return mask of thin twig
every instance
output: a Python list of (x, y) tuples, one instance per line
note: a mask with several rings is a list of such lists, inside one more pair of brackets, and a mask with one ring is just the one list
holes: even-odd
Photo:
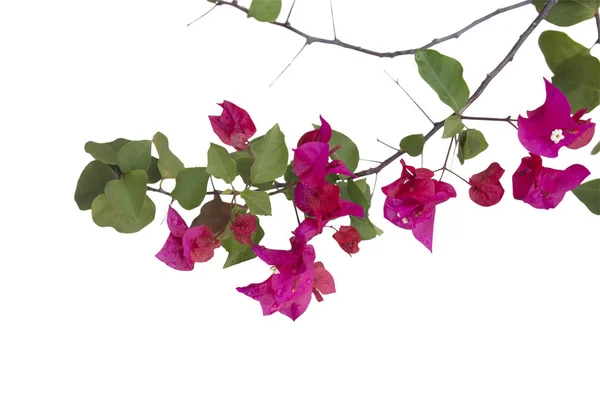
[(294, 206), (295, 213), (298, 224), (299, 225), (301, 224), (299, 216), (297, 207), (295, 203), (295, 202), (292, 201), (292, 202)]
[(434, 122), (428, 115), (420, 106), (410, 95), (399, 83), (398, 79), (392, 77), (388, 72), (384, 70), (385, 73), (393, 80), (396, 84), (409, 98), (421, 112), (432, 124), (436, 124)]
[(508, 63), (512, 61), (516, 53), (525, 41), (541, 21), (541, 20), (545, 18), (550, 10), (559, 0), (548, 0), (539, 14), (525, 31), (519, 38), (507, 55), (493, 71), (488, 74), (484, 80), (473, 94), (468, 100), (466, 104), (462, 109), (460, 113), (461, 114), (479, 97), (494, 78)]
[(156, 188), (148, 186), (147, 185), (147, 190), (167, 195), (168, 196), (172, 196), (171, 192), (166, 191), (161, 188)]
[(370, 162), (380, 164), (381, 162), (381, 161), (366, 159), (358, 159), (361, 161)]
[[(304, 38), (307, 44), (320, 43), (338, 46), (366, 54), (384, 58), (393, 58), (404, 55), (414, 54), (417, 50), (429, 48), (448, 40), (457, 38), (467, 31), (487, 20), (493, 17), (508, 11), (522, 7), (531, 3), (533, 0), (526, 0), (497, 10), (480, 18), (458, 31), (442, 38), (432, 40), (430, 43), (414, 49), (400, 50), (388, 52), (381, 52), (363, 48), (359, 46), (344, 42), (338, 39), (328, 39), (312, 36), (292, 26), (287, 19), (285, 23), (274, 21), (268, 23), (282, 27)], [(216, 5), (223, 5), (232, 7), (248, 15), (249, 9), (239, 4), (234, 0), (229, 1), (223, 0), (216, 0)]]
[[(512, 59), (522, 44), (545, 16), (558, 0), (549, 0), (542, 10), (520, 37), (517, 43), (511, 49), (508, 54), (495, 69), (491, 73), (487, 75), (485, 79), (477, 90), (467, 102), (467, 105), (471, 105), (480, 95), (494, 77), (507, 65), (509, 60)], [(400, 150), (385, 160), (380, 164), (378, 166), (354, 173), (356, 177), (366, 176), (377, 173), (384, 169), (385, 167), (404, 154), (406, 151)], [(435, 123), (432, 129), (424, 137), (425, 141), (429, 140), (437, 131), (443, 127), (445, 121), (440, 121)]]
[(286, 20), (284, 24), (288, 25), (289, 24), (289, 20), (291, 16), (293, 10), (296, 2), (296, 0), (293, 0), (291, 7), (287, 16)]
[(217, 4), (216, 4), (206, 12), (199, 17), (194, 20), (191, 22), (186, 25), (189, 26), (195, 22), (201, 19), (207, 15), (212, 11), (219, 5)]
[(513, 119), (509, 116), (505, 118), (504, 118), (481, 117), (461, 116), (460, 118), (466, 120), (472, 120), (489, 121), (508, 122), (512, 121), (516, 122), (517, 120), (518, 119)]
[(279, 74), (269, 85), (270, 88), (284, 73), (292, 64), (302, 52), (306, 47), (308, 44), (308, 42), (305, 42), (301, 49), (298, 52), (293, 58), (287, 65)]
[(440, 183), (441, 182), (445, 171), (447, 170), (447, 164), (452, 147), (452, 146), (454, 143), (454, 141), (450, 141), (450, 142), (446, 156), (443, 167), (442, 168), (442, 173), (439, 179)]
[(332, 24), (333, 30), (334, 40), (337, 39), (336, 29), (334, 15), (333, 9), (332, 0), (330, 0), (330, 8)]
[[(471, 184), (465, 179), (450, 169), (446, 168), (443, 169), (449, 172), (457, 177), (466, 183), (471, 186)], [(441, 181), (441, 176), (440, 179)]]
[[(399, 151), (401, 150), (399, 149), (394, 147), (384, 142), (377, 138), (377, 142), (378, 142), (384, 145), (389, 148), (394, 150), (398, 152)], [(380, 162), (382, 163), (386, 162), (384, 161), (385, 162)]]

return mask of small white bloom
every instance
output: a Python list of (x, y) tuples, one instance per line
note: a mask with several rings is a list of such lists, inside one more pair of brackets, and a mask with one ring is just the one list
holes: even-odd
[(561, 129), (555, 129), (554, 131), (553, 129), (551, 136), (551, 140), (556, 144), (557, 144), (562, 140), (565, 138)]

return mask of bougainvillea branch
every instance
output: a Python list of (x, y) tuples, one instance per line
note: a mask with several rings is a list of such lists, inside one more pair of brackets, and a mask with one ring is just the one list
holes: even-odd
[[(523, 2), (498, 10), (450, 36), (435, 40), (423, 48), (393, 53), (376, 53), (339, 41), (334, 27), (334, 40), (322, 39), (306, 35), (289, 24), (293, 3), (285, 23), (276, 22), (281, 10), (281, 0), (253, 0), (248, 9), (233, 1), (208, 0), (219, 5), (229, 5), (260, 21), (284, 27), (305, 37), (304, 47), (317, 42), (336, 45), (370, 54), (413, 54), (421, 78), (453, 112), (444, 121), (434, 122), (394, 78), (389, 75), (434, 126), (425, 134), (412, 134), (401, 138), (398, 148), (377, 139), (394, 153), (382, 162), (360, 157), (359, 147), (349, 137), (333, 129), (324, 117), (291, 146), (277, 123), (262, 136), (246, 109), (226, 100), (219, 104), (222, 114), (208, 116), (208, 122), (215, 135), (207, 153), (206, 167), (187, 167), (170, 149), (167, 137), (158, 131), (151, 140), (131, 140), (120, 138), (108, 143), (87, 142), (84, 150), (94, 158), (84, 169), (77, 184), (75, 200), (80, 210), (90, 210), (95, 224), (124, 233), (138, 232), (155, 219), (156, 207), (147, 192), (169, 196), (171, 200), (167, 214), (168, 237), (155, 257), (174, 270), (191, 272), (196, 264), (210, 261), (217, 251), (227, 251), (226, 268), (257, 258), (263, 261), (273, 274), (264, 281), (237, 288), (239, 292), (258, 302), (264, 315), (280, 313), (294, 320), (305, 312), (313, 297), (319, 302), (336, 291), (333, 276), (317, 258), (315, 247), (310, 242), (328, 227), (335, 232), (329, 240), (350, 256), (359, 253), (361, 241), (374, 239), (384, 233), (371, 220), (369, 215), (375, 191), (384, 193), (383, 218), (398, 228), (410, 231), (416, 240), (429, 251), (433, 252), (435, 215), (450, 206), (461, 193), (445, 180), (447, 171), (466, 184), (470, 200), (480, 207), (492, 207), (501, 201), (505, 193), (501, 179), (505, 172), (499, 162), (492, 160), (487, 169), (464, 178), (452, 170), (455, 157), (462, 164), (487, 150), (489, 146), (484, 134), (475, 128), (479, 121), (505, 122), (513, 126), (523, 151), (520, 165), (512, 175), (512, 198), (535, 209), (549, 210), (558, 206), (569, 190), (594, 214), (600, 215), (600, 179), (586, 180), (591, 173), (584, 165), (576, 164), (562, 170), (547, 166), (544, 160), (558, 158), (562, 152), (584, 148), (594, 139), (595, 125), (588, 113), (600, 104), (600, 61), (591, 55), (586, 47), (574, 41), (563, 32), (548, 30), (540, 35), (539, 46), (553, 75), (551, 80), (541, 77), (546, 93), (545, 102), (537, 108), (517, 111), (518, 119), (462, 115), (482, 94), (493, 80), (514, 57), (542, 19), (560, 26), (568, 26), (596, 17), (600, 0), (591, 0), (588, 5), (568, 0), (533, 1), (538, 14), (501, 61), (471, 94), (459, 60), (427, 48), (456, 36), (495, 15), (531, 3)], [(271, 198), (279, 193), (293, 204), (297, 225), (289, 240), (290, 250), (271, 249), (259, 244), (265, 235), (259, 219), (273, 214)], [(440, 129), (448, 148), (441, 168), (432, 171), (424, 165), (424, 146)], [(401, 170), (396, 180), (377, 189), (378, 173), (405, 154), (420, 158), (420, 167), (412, 166), (407, 156), (400, 160)], [(189, 225), (174, 207), (200, 211)], [(174, 189), (170, 192), (162, 188), (163, 180), (175, 179)], [(360, 160), (375, 163), (375, 167), (357, 171)], [(372, 187), (364, 177), (375, 174)], [(592, 149), (592, 154), (600, 153), (600, 142)], [(151, 156), (153, 144), (159, 157)], [(221, 180), (227, 189), (217, 188)], [(330, 0), (330, 9), (333, 24), (333, 6)]]
[[(285, 23), (274, 21), (268, 23), (282, 27), (304, 38), (307, 45), (315, 43), (322, 43), (341, 47), (374, 56), (385, 58), (393, 58), (406, 55), (413, 55), (417, 50), (428, 49), (438, 44), (452, 39), (456, 39), (469, 30), (482, 23), (500, 14), (531, 4), (533, 0), (526, 0), (497, 10), (486, 15), (476, 20), (458, 31), (438, 39), (434, 39), (430, 42), (420, 47), (411, 49), (399, 50), (387, 52), (380, 52), (368, 49), (342, 41), (336, 38), (329, 39), (313, 36), (302, 31), (293, 26), (289, 22), (289, 16)], [(229, 6), (249, 15), (249, 9), (239, 4), (237, 0), (228, 1), (224, 0), (215, 0), (215, 6)]]
[[(513, 58), (521, 46), (537, 26), (547, 15), (552, 7), (556, 4), (558, 0), (549, 0), (542, 10), (525, 31), (520, 35), (519, 39), (504, 58), (493, 71), (489, 73), (472, 96), (467, 100), (466, 104), (462, 109), (462, 111), (466, 110), (483, 92), (488, 85), (498, 74)], [(399, 157), (405, 154), (405, 150), (400, 150), (385, 160), (377, 166), (355, 173), (356, 177), (361, 177), (370, 175), (379, 172)], [(424, 136), (425, 142), (431, 138), (436, 132), (444, 126), (444, 121), (435, 122), (431, 130)]]

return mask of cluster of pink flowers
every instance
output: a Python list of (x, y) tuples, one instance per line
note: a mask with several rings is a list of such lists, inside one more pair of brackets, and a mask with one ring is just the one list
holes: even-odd
[[(253, 243), (251, 234), (257, 230), (257, 220), (253, 214), (237, 213), (228, 226), (235, 240), (251, 247), (256, 256), (273, 268), (273, 274), (264, 281), (236, 288), (242, 293), (259, 302), (265, 316), (279, 312), (294, 320), (305, 312), (313, 296), (320, 302), (323, 294), (335, 293), (335, 284), (332, 276), (316, 258), (314, 247), (308, 243), (332, 221), (343, 216), (365, 217), (361, 206), (340, 197), (340, 187), (327, 181), (326, 176), (337, 173), (352, 178), (353, 174), (341, 160), (331, 160), (331, 155), (340, 149), (339, 145), (331, 147), (332, 130), (326, 120), (321, 117), (321, 127), (303, 134), (294, 150), (292, 168), (298, 179), (293, 194), (295, 206), (305, 214), (305, 218), (292, 233), (290, 250), (274, 250)], [(537, 109), (527, 112), (527, 118), (518, 116), (518, 138), (530, 156), (524, 157), (512, 177), (514, 198), (537, 208), (548, 209), (556, 207), (562, 200), (567, 192), (578, 186), (590, 173), (583, 165), (575, 164), (561, 171), (542, 166), (542, 157), (555, 158), (562, 147), (576, 149), (589, 143), (594, 135), (595, 123), (581, 119), (586, 110), (580, 110), (572, 115), (568, 100), (561, 91), (546, 80), (546, 102)], [(457, 196), (455, 189), (448, 183), (434, 179), (434, 172), (426, 168), (415, 168), (400, 160), (402, 167), (401, 175), (397, 180), (381, 188), (386, 197), (384, 205), (384, 217), (398, 227), (412, 231), (414, 237), (432, 252), (434, 222), (437, 205)], [(213, 257), (215, 249), (220, 246), (219, 238), (223, 231), (214, 232), (206, 225), (189, 227), (175, 210), (169, 206), (167, 221), (170, 233), (163, 247), (156, 257), (172, 268), (185, 271), (192, 270), (196, 262), (205, 262)], [(213, 129), (223, 143), (233, 146), (238, 151), (246, 148), (256, 129), (248, 113), (230, 102), (224, 100), (222, 116), (209, 116)], [(500, 181), (505, 171), (497, 162), (492, 162), (486, 170), (469, 177), (469, 198), (478, 205), (488, 207), (498, 203), (505, 193)], [(361, 237), (353, 226), (341, 226), (332, 236), (344, 251), (351, 255), (357, 253)]]
[[(513, 197), (536, 208), (549, 209), (556, 207), (562, 200), (567, 192), (578, 186), (590, 173), (588, 169), (578, 163), (563, 170), (557, 170), (542, 166), (542, 157), (556, 158), (561, 147), (576, 149), (586, 145), (592, 140), (596, 125), (588, 120), (581, 119), (586, 110), (582, 109), (571, 115), (571, 107), (566, 97), (560, 90), (544, 79), (546, 86), (546, 102), (536, 110), (526, 112), (529, 118), (518, 117), (518, 138), (530, 155), (523, 158), (521, 163), (513, 175)], [(434, 174), (430, 169), (410, 167), (401, 159), (403, 170), (400, 178), (382, 189), (387, 198), (384, 205), (384, 217), (397, 226), (412, 230), (414, 236), (431, 251), (432, 247), (435, 206), (455, 196), (456, 192), (450, 184), (433, 179)], [(487, 207), (497, 204), (504, 195), (504, 190), (499, 180), (505, 171), (497, 162), (493, 162), (487, 169), (472, 176), (469, 180), (470, 187), (469, 196), (476, 204)]]

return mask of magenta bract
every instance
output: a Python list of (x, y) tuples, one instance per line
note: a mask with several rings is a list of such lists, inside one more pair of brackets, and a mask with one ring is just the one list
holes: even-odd
[(487, 169), (479, 173), (473, 175), (469, 180), (471, 187), (469, 190), (469, 196), (475, 203), (484, 207), (488, 207), (497, 204), (503, 196), (504, 190), (499, 180), (505, 171), (497, 162), (493, 162)]
[(572, 148), (578, 148), (590, 142), (594, 134), (595, 124), (587, 120), (580, 120), (585, 110), (580, 110), (571, 117), (571, 107), (565, 95), (556, 87), (544, 78), (546, 89), (546, 99), (544, 104), (535, 110), (527, 112), (528, 118), (518, 116), (518, 136), (521, 143), (528, 151), (545, 157), (554, 158), (558, 156), (559, 149), (565, 146)]
[[(251, 248), (260, 259), (276, 268), (277, 272), (261, 283), (249, 285), (245, 287), (237, 287), (238, 291), (260, 302), (264, 315), (269, 315), (277, 311), (294, 320), (304, 313), (310, 302), (312, 294), (315, 290), (315, 286), (325, 294), (335, 291), (331, 275), (320, 266), (318, 272), (316, 269), (315, 256), (314, 248), (295, 236), (290, 239), (292, 248), (288, 251), (267, 249), (263, 246), (255, 245)], [(322, 299), (316, 292), (315, 297)]]
[(243, 109), (228, 101), (219, 104), (223, 109), (221, 116), (208, 116), (214, 131), (222, 142), (233, 147), (239, 151), (246, 148), (248, 141), (256, 132), (256, 128), (249, 114)]
[(432, 179), (434, 172), (423, 168), (417, 169), (408, 165), (401, 159), (403, 170), (400, 179), (381, 189), (387, 197), (384, 206), (384, 217), (397, 226), (412, 230), (414, 237), (422, 243), (428, 249), (432, 252), (432, 246), (435, 211), (435, 206), (446, 201), (450, 198), (456, 197), (456, 192), (450, 184)]
[(241, 214), (236, 216), (230, 228), (233, 233), (234, 237), (239, 243), (244, 244), (252, 244), (252, 240), (251, 236), (253, 232), (257, 230), (256, 217), (251, 214)]
[(333, 237), (343, 250), (349, 254), (354, 254), (359, 251), (358, 244), (360, 243), (361, 239), (360, 233), (354, 227), (350, 226), (341, 226), (339, 230), (333, 234)]
[(515, 199), (521, 200), (535, 208), (542, 209), (551, 209), (556, 207), (562, 200), (567, 192), (577, 187), (586, 177), (590, 175), (590, 171), (585, 167), (579, 164), (572, 165), (565, 170), (556, 170), (551, 168), (543, 167), (541, 156), (531, 153), (529, 157), (523, 157), (520, 165), (517, 170), (513, 175), (513, 195)]
[(191, 271), (194, 267), (194, 262), (185, 256), (184, 255), (182, 240), (184, 235), (188, 228), (187, 224), (175, 209), (169, 207), (167, 218), (167, 223), (170, 233), (163, 247), (156, 255), (156, 257), (170, 267), (182, 271)]
[(205, 262), (211, 259), (214, 255), (214, 249), (220, 247), (220, 242), (218, 239), (214, 240), (214, 235), (211, 229), (205, 225), (193, 227), (186, 231), (183, 237), (183, 252), (185, 257), (194, 262)]

